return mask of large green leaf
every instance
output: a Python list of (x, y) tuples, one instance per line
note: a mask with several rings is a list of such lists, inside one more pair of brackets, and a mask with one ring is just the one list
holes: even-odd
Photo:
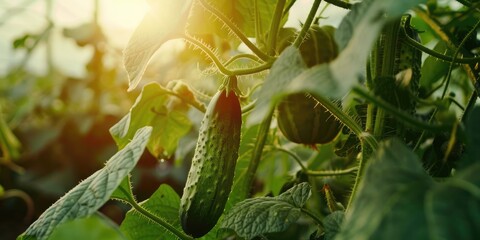
[(85, 218), (81, 218), (72, 220), (61, 224), (54, 230), (48, 240), (63, 240), (67, 239), (72, 240), (98, 239), (107, 240), (126, 240), (127, 238), (121, 233), (116, 224), (106, 217), (101, 215), (96, 214)]
[(430, 239), (476, 239), (480, 234), (480, 199), (480, 163), (477, 163), (470, 167), (445, 183), (432, 189), (426, 196), (425, 203), (425, 214), (428, 220), (428, 227), (430, 234)]
[[(228, 19), (236, 26), (248, 37), (256, 37), (257, 29), (260, 35), (266, 34), (269, 30), (272, 18), (274, 14), (276, 3), (278, 1), (266, 0), (201, 0), (206, 4), (216, 9)], [(198, 1), (192, 6), (192, 10), (188, 20), (187, 31), (192, 34), (201, 34), (214, 33), (220, 36), (227, 36), (229, 31), (225, 31), (225, 25), (204, 8)], [(286, 22), (287, 18), (283, 17), (281, 26)], [(256, 16), (257, 15), (259, 20), (256, 27)]]
[[(365, 177), (361, 184), (357, 197), (346, 215), (343, 229), (336, 239), (425, 239), (428, 230), (417, 227), (427, 225), (423, 210), (423, 202), (424, 194), (433, 183), (422, 168), (420, 161), (416, 155), (408, 149), (398, 140), (392, 140), (381, 144), (366, 170)], [(418, 229), (415, 231), (410, 231), (406, 229)]]
[(480, 230), (476, 226), (480, 225), (480, 174), (480, 164), (476, 163), (467, 169), (457, 172), (455, 176), (441, 183), (436, 183), (425, 173), (417, 156), (402, 143), (397, 140), (390, 140), (380, 145), (375, 156), (370, 161), (356, 198), (347, 213), (341, 231), (335, 239), (467, 239), (473, 239), (480, 234)]
[[(180, 199), (178, 195), (170, 186), (163, 184), (157, 189), (149, 199), (139, 204), (151, 213), (161, 217), (164, 220), (178, 229), (181, 229), (179, 215), (178, 211), (180, 203)], [(133, 209), (127, 213), (126, 217), (122, 223), (120, 229), (131, 239), (168, 239), (173, 238), (173, 234), (160, 226), (152, 223), (152, 221), (143, 216), (135, 210)]]
[(336, 234), (340, 231), (340, 227), (343, 221), (344, 217), (344, 212), (342, 211), (335, 211), (326, 217), (323, 222), (325, 230), (325, 240), (331, 240), (335, 239)]
[(153, 126), (152, 137), (147, 146), (148, 150), (156, 157), (164, 155), (169, 156), (173, 154), (177, 146), (179, 139), (189, 132), (191, 124), (187, 114), (188, 107), (177, 98), (169, 94), (160, 84), (154, 82), (145, 85), (140, 95), (131, 109), (129, 113), (114, 126), (110, 130), (111, 134), (119, 147), (121, 148), (127, 144), (137, 130), (142, 127), (147, 126)]
[(221, 228), (233, 229), (239, 236), (249, 239), (261, 234), (284, 231), (301, 216), (301, 209), (311, 194), (311, 187), (306, 183), (302, 183), (295, 186), (277, 197), (269, 197), (253, 198), (245, 200), (235, 205), (225, 216), (222, 223)]
[[(365, 0), (360, 3), (354, 5), (350, 11), (340, 24), (335, 34), (335, 38), (339, 46), (339, 49), (343, 49), (347, 47), (347, 45), (351, 45), (350, 41), (351, 41), (360, 33), (359, 30), (368, 29), (368, 23), (374, 28), (378, 28), (378, 22), (382, 25), (386, 23), (389, 20), (397, 17), (404, 13), (409, 9), (419, 4), (426, 2), (426, 0), (405, 0), (401, 1), (395, 0)], [(376, 36), (380, 29), (375, 29), (376, 33), (372, 35)], [(357, 46), (369, 46), (372, 44), (362, 44)], [(368, 18), (368, 22), (364, 21)], [(363, 35), (367, 37), (367, 34)]]
[(369, 0), (358, 4), (344, 19), (342, 24), (336, 32), (336, 38), (343, 39), (340, 45), (345, 47), (338, 58), (329, 63), (322, 64), (306, 69), (298, 50), (292, 47), (286, 48), (273, 65), (258, 96), (260, 96), (256, 107), (248, 120), (248, 124), (255, 124), (260, 122), (282, 97), (287, 94), (306, 91), (318, 98), (327, 98), (340, 99), (357, 83), (363, 79), (365, 65), (372, 46), (383, 26), (389, 18), (381, 17), (387, 12), (389, 17), (399, 16), (402, 12), (424, 1), (420, 0), (397, 1)]
[(131, 142), (113, 156), (106, 162), (105, 167), (99, 170), (83, 181), (67, 193), (44, 212), (26, 231), (19, 239), (47, 239), (55, 228), (59, 224), (72, 219), (88, 216), (95, 212), (109, 199), (111, 195), (121, 182), (135, 166), (143, 152), (152, 130), (151, 127), (144, 127), (137, 131)]
[(133, 90), (137, 86), (141, 79), (149, 61), (155, 52), (167, 41), (176, 37), (175, 34), (182, 33), (190, 9), (192, 0), (150, 0), (150, 10), (146, 15), (131, 37), (124, 51), (124, 57), (123, 61), (129, 77), (129, 90)]

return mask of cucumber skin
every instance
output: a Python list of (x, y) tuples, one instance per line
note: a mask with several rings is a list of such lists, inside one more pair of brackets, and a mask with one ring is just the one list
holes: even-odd
[(180, 219), (183, 230), (188, 234), (196, 238), (204, 235), (210, 231), (216, 224), (223, 211), (231, 189), (238, 154), (242, 121), (240, 104), (238, 98), (233, 91), (227, 94), (226, 90), (217, 92), (212, 99), (208, 106), (207, 110), (201, 123), (198, 139), (192, 163), (181, 200), (180, 211)]

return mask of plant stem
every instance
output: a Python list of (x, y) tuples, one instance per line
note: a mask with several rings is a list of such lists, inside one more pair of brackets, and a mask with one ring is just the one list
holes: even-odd
[(4, 192), (4, 193), (0, 198), (1, 199), (3, 199), (15, 197), (19, 198), (23, 200), (27, 208), (27, 211), (23, 222), (30, 223), (34, 215), (34, 203), (31, 197), (26, 193), (20, 190), (16, 189), (12, 189)]
[(287, 149), (279, 147), (275, 147), (275, 150), (281, 151), (289, 155), (299, 164), (302, 169), (303, 172), (310, 176), (323, 177), (331, 177), (335, 176), (346, 175), (356, 171), (358, 169), (357, 167), (353, 167), (348, 169), (336, 170), (324, 170), (320, 171), (310, 170), (303, 164), (299, 156), (293, 152)]
[(329, 3), (338, 7), (346, 9), (351, 9), (353, 5), (350, 3), (339, 0), (325, 0), (325, 2)]
[(462, 48), (466, 41), (473, 33), (474, 31), (476, 34), (476, 30), (480, 25), (480, 19), (474, 26), (467, 34), (462, 40), (456, 50), (453, 56), (453, 58), (450, 64), (447, 76), (446, 77), (446, 81), (445, 86), (442, 93), (442, 100), (445, 96), (450, 82), (451, 77), (451, 73), (453, 69), (454, 61), (453, 61), (457, 56), (459, 53), (461, 48)]
[(249, 194), (251, 186), (252, 187), (255, 175), (259, 164), (268, 135), (269, 130), (273, 115), (273, 111), (271, 111), (265, 119), (261, 123), (258, 132), (257, 136), (257, 140), (254, 147), (251, 159), (248, 166), (245, 178), (243, 188), (241, 191), (245, 199)]
[(380, 108), (377, 108), (376, 111), (374, 127), (373, 131), (373, 135), (378, 139), (382, 139), (383, 132), (385, 120), (386, 115), (384, 109)]
[(323, 224), (321, 220), (314, 214), (308, 210), (304, 208), (300, 208), (301, 210), (301, 212), (305, 213), (307, 215), (311, 218), (316, 222), (319, 224), (317, 225), (323, 226)]
[(276, 55), (275, 54), (276, 44), (280, 23), (283, 17), (283, 10), (285, 6), (286, 0), (278, 0), (270, 28), (268, 42), (268, 54), (272, 56)]
[(323, 177), (333, 177), (337, 176), (346, 175), (353, 173), (359, 169), (358, 167), (352, 167), (352, 168), (337, 170), (325, 170), (319, 171), (309, 170), (305, 173), (310, 176)]
[(305, 37), (315, 17), (317, 9), (318, 9), (321, 2), (321, 0), (315, 0), (302, 28), (299, 34), (292, 45), (298, 48), (304, 40)]
[(228, 76), (234, 76), (247, 75), (257, 73), (268, 69), (273, 65), (273, 61), (263, 63), (254, 67), (242, 69), (238, 69), (230, 70), (226, 68), (224, 64), (223, 65), (216, 55), (209, 47), (205, 46), (202, 42), (198, 40), (193, 37), (186, 35), (181, 35), (181, 37), (191, 44), (197, 47), (205, 53), (213, 62), (221, 73)]
[(130, 198), (129, 204), (137, 211), (146, 217), (163, 227), (172, 233), (177, 237), (180, 239), (185, 240), (191, 240), (195, 238), (193, 238), (180, 231), (174, 227), (170, 224), (166, 222), (161, 218), (151, 213), (138, 204), (135, 200), (131, 199)]
[(358, 166), (358, 170), (354, 185), (352, 189), (352, 192), (347, 205), (345, 212), (346, 212), (350, 209), (351, 205), (355, 198), (357, 194), (361, 180), (363, 179), (365, 172), (365, 168), (367, 161), (370, 157), (374, 150), (367, 143), (366, 145), (364, 141), (361, 142), (362, 150), (362, 155), (359, 162)]
[(327, 109), (334, 116), (343, 124), (347, 127), (361, 140), (363, 139), (365, 141), (374, 149), (376, 149), (377, 143), (375, 139), (370, 133), (364, 132), (360, 124), (347, 114), (335, 104), (328, 99), (324, 97), (318, 95), (314, 95), (315, 99)]
[(248, 48), (260, 58), (265, 61), (271, 60), (271, 57), (264, 53), (251, 42), (236, 25), (231, 22), (225, 15), (204, 0), (198, 0), (198, 1), (205, 9), (211, 13), (216, 17), (230, 29)]
[(406, 34), (405, 35), (405, 40), (406, 38), (408, 44), (413, 47), (425, 53), (437, 58), (448, 62), (452, 62), (468, 64), (475, 63), (479, 61), (480, 61), (480, 57), (466, 57), (458, 58), (455, 56), (448, 56), (437, 52), (419, 43)]
[(232, 57), (224, 63), (224, 66), (227, 66), (231, 64), (235, 61), (242, 58), (245, 58), (249, 59), (258, 63), (262, 63), (260, 59), (255, 55), (244, 53), (246, 54), (238, 54)]
[(410, 126), (417, 129), (426, 130), (433, 132), (441, 132), (450, 129), (451, 127), (450, 125), (438, 124), (432, 124), (428, 122), (421, 121), (412, 117), (411, 115), (405, 112), (398, 109), (389, 103), (380, 98), (372, 95), (362, 88), (360, 87), (354, 87), (353, 92), (370, 102), (375, 104), (378, 107), (382, 108), (388, 112), (404, 122)]
[(299, 164), (302, 169), (303, 172), (308, 173), (309, 171), (307, 167), (303, 164), (299, 156), (293, 152), (287, 149), (279, 147), (275, 147), (275, 150), (277, 150), (285, 153), (289, 155)]

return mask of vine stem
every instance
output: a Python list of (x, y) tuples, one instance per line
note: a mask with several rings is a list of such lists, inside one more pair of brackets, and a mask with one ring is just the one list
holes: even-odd
[(361, 87), (354, 87), (353, 92), (360, 96), (369, 102), (374, 103), (378, 107), (382, 108), (391, 114), (403, 121), (410, 126), (418, 129), (427, 130), (433, 132), (441, 132), (450, 129), (451, 125), (435, 124), (431, 124), (428, 122), (421, 121), (417, 119), (413, 118), (407, 113), (398, 109), (384, 100), (377, 97), (373, 96)]
[(452, 57), (453, 56), (448, 56), (437, 52), (419, 43), (413, 39), (405, 33), (406, 40), (409, 45), (425, 53), (437, 58), (448, 62), (452, 62), (468, 64), (473, 63), (480, 61), (480, 57), (468, 57), (456, 58), (456, 56)]
[(243, 58), (249, 59), (258, 63), (262, 63), (261, 60), (255, 55), (246, 53), (244, 54), (238, 54), (232, 57), (224, 63), (224, 66), (227, 66), (231, 64), (237, 60)]
[(366, 145), (364, 141), (361, 141), (362, 151), (362, 155), (359, 161), (358, 168), (358, 170), (354, 185), (352, 189), (352, 192), (348, 201), (347, 206), (345, 212), (347, 212), (350, 208), (352, 203), (357, 195), (361, 180), (364, 178), (365, 173), (365, 169), (367, 161), (370, 157), (374, 150), (367, 143)]
[(216, 17), (232, 31), (248, 48), (260, 58), (265, 61), (267, 61), (272, 60), (270, 56), (266, 54), (258, 48), (249, 40), (247, 36), (245, 36), (241, 30), (235, 25), (222, 13), (204, 0), (197, 0), (205, 9), (211, 13)]
[(149, 219), (153, 221), (163, 227), (169, 231), (177, 237), (182, 240), (192, 240), (195, 239), (191, 237), (180, 231), (168, 223), (166, 222), (161, 218), (151, 213), (138, 204), (135, 200), (130, 197), (129, 200), (129, 204), (137, 211)]
[(211, 49), (203, 44), (202, 42), (192, 37), (185, 34), (179, 36), (191, 44), (197, 47), (207, 55), (214, 63), (219, 71), (225, 75), (230, 76), (234, 76), (247, 75), (257, 73), (268, 69), (273, 65), (273, 60), (264, 63), (251, 68), (228, 70), (225, 66)]
[(336, 170), (323, 170), (319, 171), (313, 170), (309, 170), (302, 162), (299, 156), (293, 152), (287, 149), (279, 147), (275, 147), (275, 150), (277, 150), (285, 153), (292, 157), (300, 166), (301, 167), (303, 172), (310, 176), (323, 177), (331, 177), (350, 174), (358, 170), (358, 168), (354, 167), (346, 169)]
[(319, 224), (317, 225), (323, 226), (323, 224), (321, 220), (314, 214), (308, 210), (304, 208), (300, 208), (301, 212), (305, 213), (307, 215), (311, 218), (316, 222)]
[(275, 52), (277, 37), (280, 25), (280, 22), (283, 16), (283, 10), (285, 6), (286, 0), (279, 0), (276, 5), (276, 7), (272, 21), (269, 33), (268, 45), (268, 51), (269, 55), (274, 56)]
[(262, 154), (268, 135), (269, 130), (273, 115), (273, 109), (268, 115), (261, 123), (258, 132), (257, 136), (257, 140), (254, 147), (251, 159), (248, 166), (245, 178), (243, 188), (241, 192), (244, 194), (244, 198), (248, 196), (251, 186), (252, 188), (254, 178), (261, 158)]
[(453, 61), (457, 56), (459, 53), (461, 48), (462, 48), (466, 41), (473, 33), (474, 31), (476, 34), (476, 30), (480, 25), (480, 19), (474, 26), (467, 34), (462, 40), (456, 50), (454, 54), (451, 62), (449, 68), (448, 73), (446, 77), (446, 81), (445, 86), (442, 93), (442, 100), (445, 96), (450, 82), (451, 77), (451, 73), (453, 69), (453, 66), (455, 62)]
[(27, 208), (27, 212), (25, 216), (24, 220), (26, 223), (30, 223), (34, 215), (34, 202), (30, 196), (26, 193), (20, 190), (16, 189), (12, 189), (4, 192), (4, 193), (0, 198), (1, 199), (11, 198), (15, 197), (19, 198), (23, 200)]
[(315, 0), (302, 28), (299, 34), (296, 38), (293, 44), (296, 48), (298, 48), (304, 40), (305, 37), (315, 17), (317, 10), (318, 9), (321, 2), (321, 0)]
[(376, 149), (378, 144), (375, 138), (369, 133), (363, 131), (361, 126), (351, 117), (347, 114), (335, 104), (323, 96), (315, 95), (315, 99), (327, 109), (334, 116), (355, 134), (361, 141), (365, 141), (372, 149)]
[(339, 0), (325, 0), (325, 2), (329, 3), (338, 7), (346, 9), (351, 9), (353, 5), (350, 3)]
[(325, 170), (319, 171), (309, 170), (307, 171), (307, 175), (311, 176), (322, 177), (332, 177), (336, 176), (347, 175), (353, 173), (359, 169), (358, 167), (352, 167), (352, 168), (337, 170)]

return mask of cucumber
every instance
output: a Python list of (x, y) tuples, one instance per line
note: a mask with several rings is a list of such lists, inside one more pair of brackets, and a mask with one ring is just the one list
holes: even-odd
[(200, 127), (199, 135), (193, 159), (181, 200), (180, 211), (179, 210), (181, 225), (184, 231), (188, 234), (197, 238), (202, 236), (209, 232), (215, 225), (222, 214), (232, 186), (235, 167), (238, 156), (242, 120), (239, 100), (236, 94), (227, 87), (215, 94), (208, 106)]

